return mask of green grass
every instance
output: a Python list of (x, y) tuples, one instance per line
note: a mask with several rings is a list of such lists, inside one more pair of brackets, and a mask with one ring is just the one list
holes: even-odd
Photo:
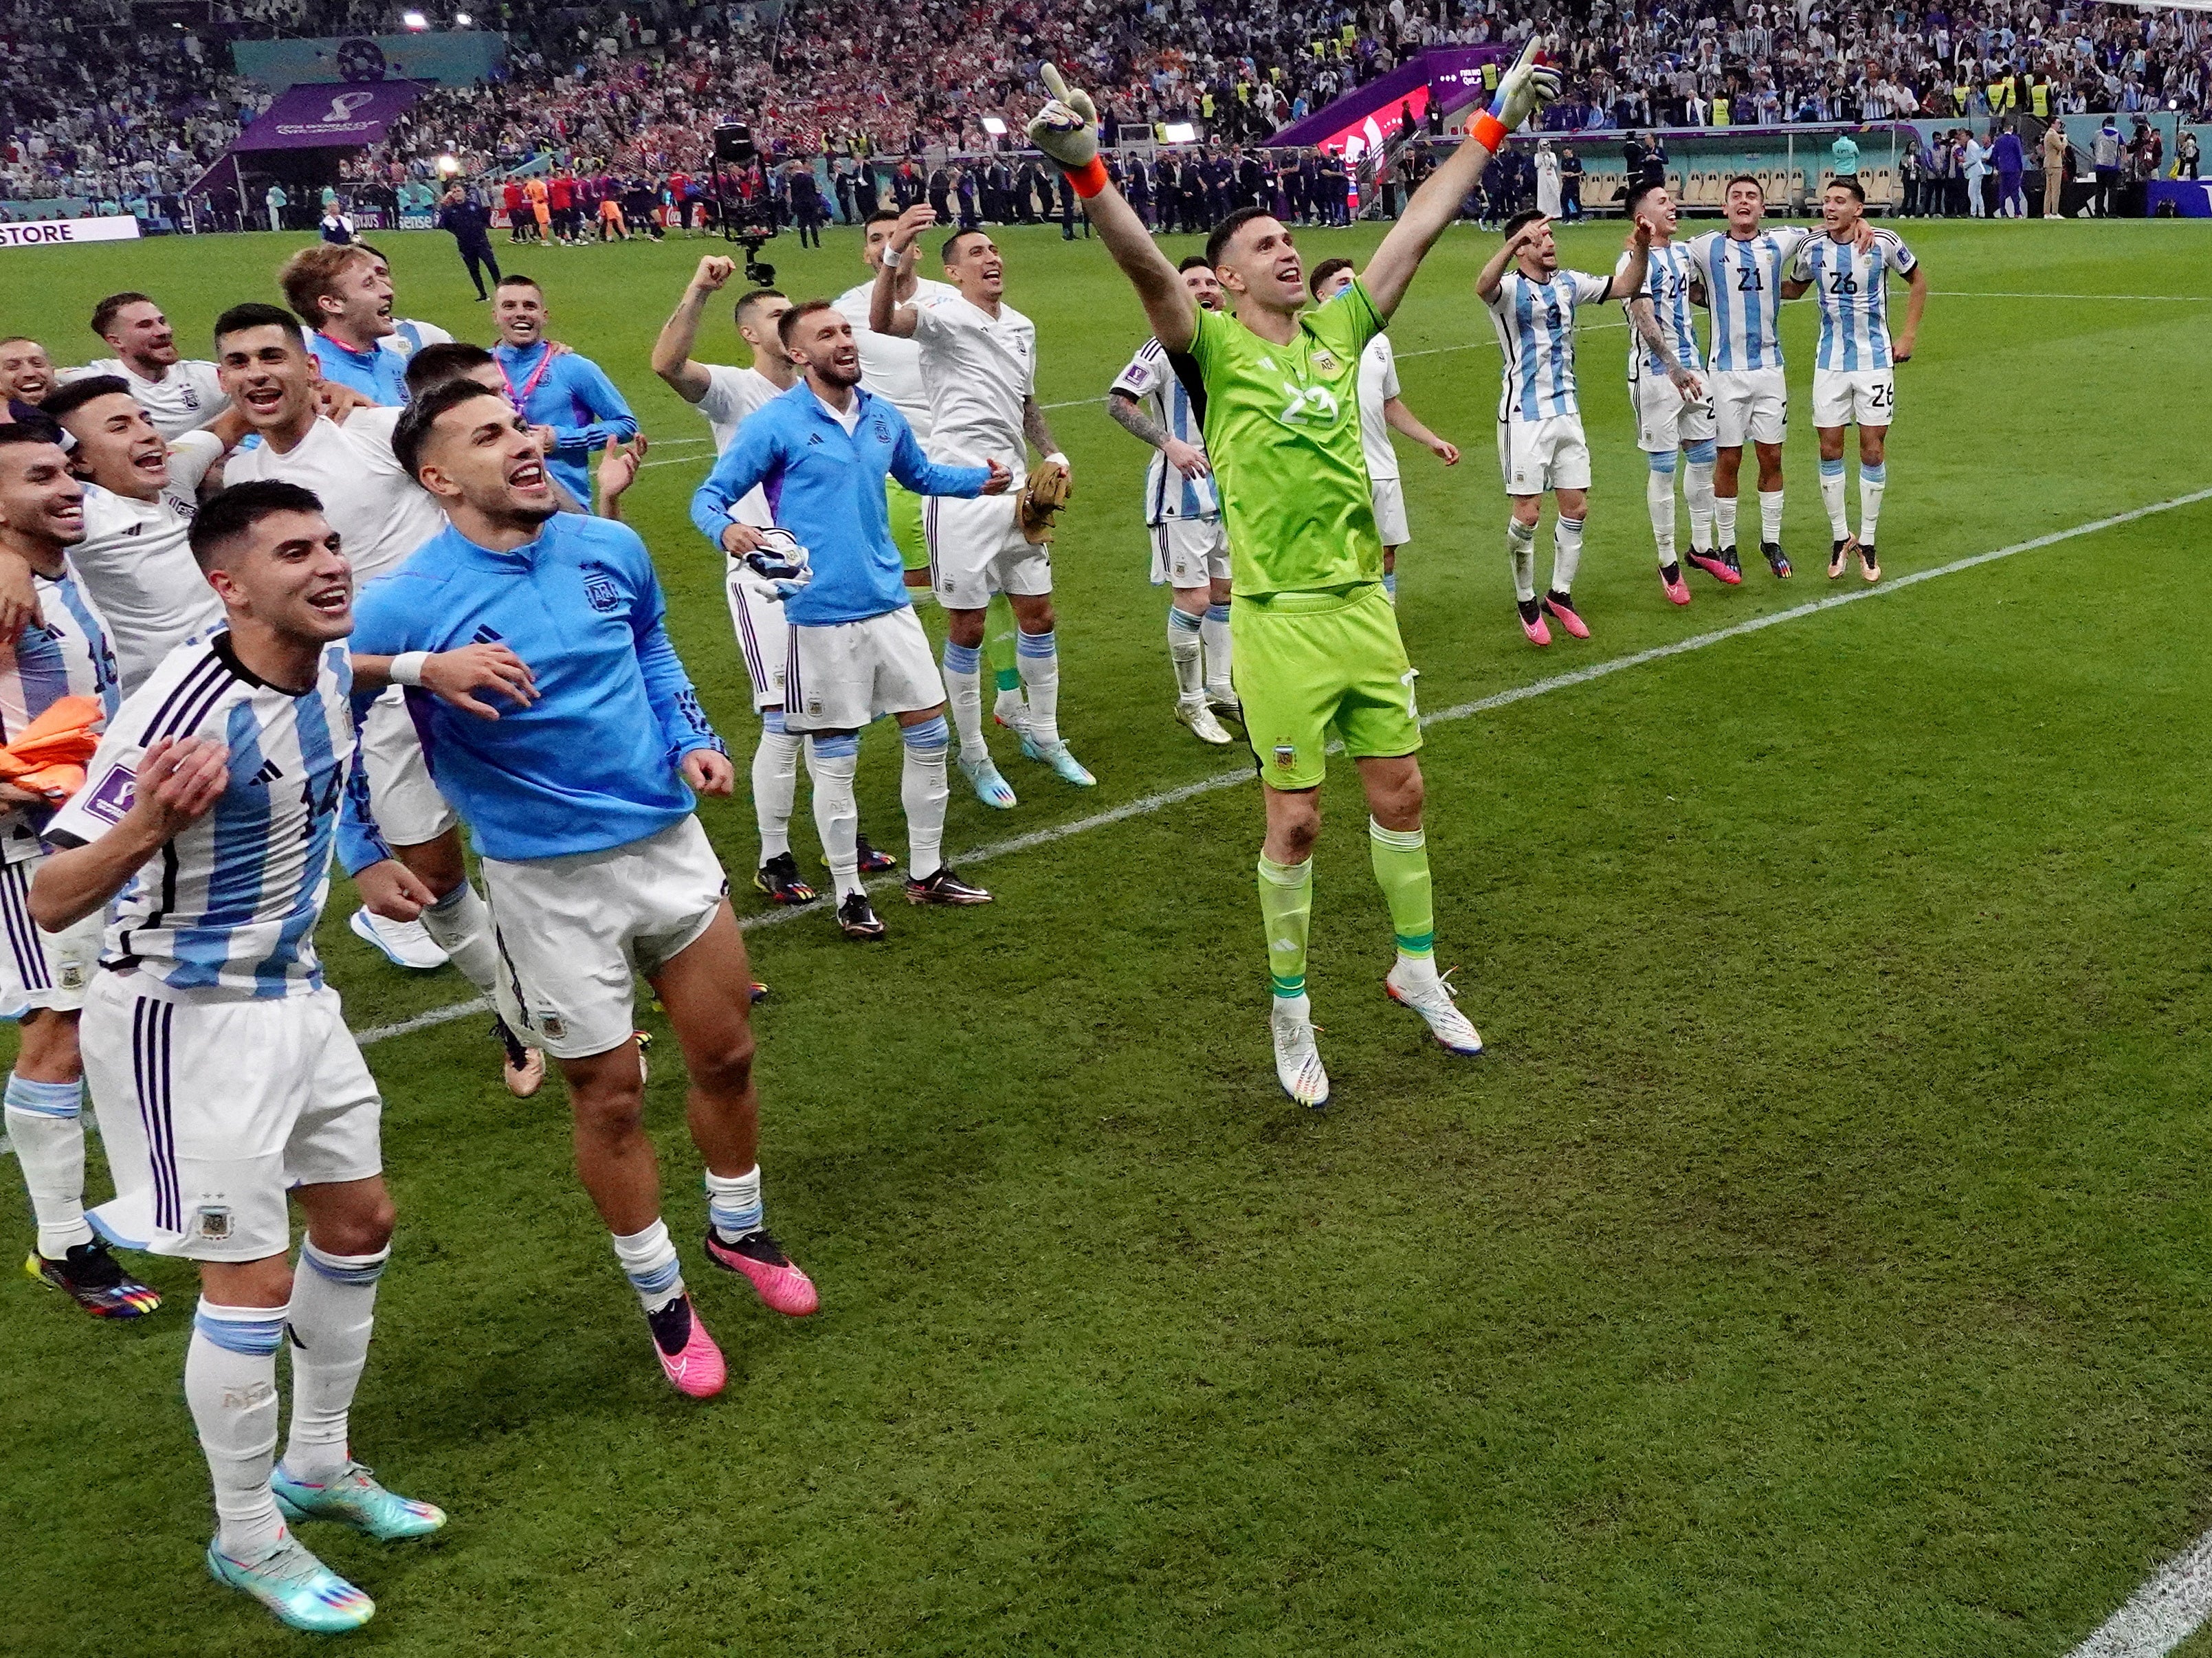
[[(720, 1275), (694, 1272), (732, 1382), (703, 1408), (671, 1395), (568, 1162), (560, 1093), (508, 1100), (476, 1019), (374, 1047), (402, 1229), (355, 1426), (364, 1458), (456, 1517), (435, 1542), (385, 1549), (318, 1527), (312, 1541), (381, 1603), (357, 1648), (419, 1655), (1166, 1653), (2059, 1655), (2212, 1519), (2206, 1142), (2212, 1003), (2203, 915), (2212, 803), (2203, 731), (2203, 503), (1432, 728), (1425, 753), (1441, 946), (1492, 1052), (1454, 1062), (1378, 995), (1389, 939), (1346, 776), (1328, 786), (1313, 975), (1338, 1103), (1319, 1119), (1285, 1106), (1267, 1068), (1264, 973), (1249, 886), (1259, 803), (1240, 786), (975, 868), (999, 897), (981, 913), (895, 912), (886, 947), (844, 946), (819, 914), (756, 935), (770, 1214), (824, 1291), (820, 1316), (787, 1324)], [(1954, 291), (2211, 296), (2193, 226), (1910, 225), (1938, 293), (1902, 390), (1881, 547), (1894, 576), (2203, 488), (2202, 304), (1954, 296)], [(295, 1652), (299, 1642), (199, 1575), (208, 1504), (178, 1381), (191, 1284), (179, 1262), (150, 1264), (171, 1305), (138, 1327), (97, 1327), (15, 1279), (0, 1296), (0, 1649), (84, 1655)], [(1497, 362), (1468, 282), (1491, 239), (1456, 230), (1431, 261), (1396, 327), (1408, 402), (1468, 454), (1455, 472), (1410, 452), (1402, 622), (1432, 710), (1822, 596), (1825, 538), (1805, 419), (1812, 315), (1793, 307), (1790, 541), (1803, 574), (1666, 606), (1655, 580), (1613, 326), (1585, 334), (1581, 367), (1596, 477), (1582, 582), (1595, 641), (1531, 652), (1511, 620), (1491, 433)], [(954, 851), (1133, 800), (1224, 768), (1177, 727), (1136, 502), (1142, 452), (1089, 404), (1054, 413), (1079, 491), (1058, 552), (1066, 731), (1102, 784), (1081, 797), (1008, 755), (1016, 814), (954, 802)], [(191, 341), (226, 303), (269, 295), (277, 237), (17, 254), (6, 323), (72, 352), (94, 297), (126, 282), (156, 293)], [(646, 349), (698, 248), (676, 243), (515, 257), (549, 287), (557, 332), (611, 370), (659, 439), (705, 432), (645, 371)], [(1012, 298), (1039, 323), (1046, 401), (1095, 398), (1143, 333), (1137, 307), (1095, 248), (1009, 234)], [(750, 730), (714, 562), (683, 517), (706, 449), (647, 472), (634, 512), (670, 585), (676, 638), (733, 748)], [(357, 1027), (453, 1001), (466, 987), (391, 970), (344, 933), (342, 890), (324, 937)], [(485, 333), (443, 237), (389, 237), (406, 313)], [(682, 1234), (699, 1219), (678, 1059), (664, 1042), (648, 1102)], [(852, 238), (775, 254), (792, 293), (842, 290), (860, 271)], [(864, 819), (896, 847), (896, 766), (880, 732), (862, 765)], [(753, 855), (748, 807), (703, 813), (733, 871)], [(1568, 234), (1569, 263), (1609, 269), (1616, 232)], [(1365, 232), (1309, 237), (1322, 252), (1370, 246)]]

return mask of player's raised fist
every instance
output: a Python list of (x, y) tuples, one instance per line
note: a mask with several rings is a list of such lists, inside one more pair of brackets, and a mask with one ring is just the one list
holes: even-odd
[(1074, 173), (1087, 167), (1098, 154), (1098, 120), (1095, 104), (1086, 91), (1068, 87), (1054, 64), (1045, 63), (1039, 74), (1049, 100), (1026, 127), (1030, 143), (1063, 168)]
[(1532, 116), (1538, 113), (1561, 94), (1563, 82), (1559, 70), (1545, 63), (1537, 37), (1532, 36), (1500, 83), (1491, 110), (1509, 133), (1518, 129)]
[(693, 286), (705, 292), (719, 291), (735, 272), (735, 261), (730, 258), (709, 254), (702, 258), (693, 278)]
[(921, 233), (938, 222), (935, 210), (926, 203), (917, 203), (902, 213), (889, 238), (889, 245), (902, 253), (913, 246)]

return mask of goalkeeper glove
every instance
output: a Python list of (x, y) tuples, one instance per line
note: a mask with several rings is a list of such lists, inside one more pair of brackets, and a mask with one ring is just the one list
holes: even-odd
[(1470, 136), (1494, 154), (1504, 138), (1559, 96), (1564, 83), (1559, 70), (1542, 62), (1538, 39), (1533, 35), (1502, 81), (1488, 110), (1470, 129)]
[(811, 581), (810, 551), (788, 531), (776, 526), (758, 531), (762, 545), (738, 556), (732, 568), (738, 582), (774, 602), (784, 602)]
[(1055, 64), (1045, 63), (1039, 73), (1050, 98), (1026, 128), (1030, 142), (1066, 173), (1078, 195), (1085, 197), (1097, 194), (1109, 180), (1098, 153), (1098, 117), (1095, 104), (1086, 91), (1068, 88)]

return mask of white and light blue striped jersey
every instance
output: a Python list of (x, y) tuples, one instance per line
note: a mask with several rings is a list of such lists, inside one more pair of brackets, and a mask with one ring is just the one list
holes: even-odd
[(343, 793), (365, 790), (349, 704), (351, 663), (343, 643), (325, 648), (314, 686), (298, 695), (261, 680), (236, 659), (227, 629), (178, 647), (110, 720), (82, 789), (47, 825), (47, 839), (57, 844), (88, 844), (107, 832), (131, 807), (137, 771), (149, 744), (162, 738), (215, 738), (229, 749), (228, 785), (212, 809), (144, 864), (115, 900), (106, 937), (102, 966), (149, 974), (173, 989), (240, 999), (308, 993), (323, 981), (313, 935), (325, 902)]
[(1612, 290), (1610, 279), (1563, 269), (1540, 282), (1516, 270), (1507, 270), (1496, 294), (1487, 301), (1503, 355), (1499, 419), (1531, 422), (1578, 415), (1574, 357), (1575, 315), (1578, 307), (1603, 301)]
[[(43, 620), (26, 626), (12, 647), (0, 641), (0, 744), (11, 743), (64, 696), (93, 697), (110, 718), (115, 714), (120, 697), (118, 671), (103, 618), (72, 575), (55, 579), (34, 574), (33, 584)], [(52, 814), (50, 808), (21, 805), (0, 809), (0, 862), (16, 863), (40, 854), (40, 831)]]
[[(1694, 270), (1685, 246), (1671, 243), (1649, 248), (1646, 280), (1642, 296), (1651, 302), (1658, 330), (1679, 365), (1693, 373), (1702, 373), (1705, 365), (1697, 338), (1694, 311), (1688, 295)], [(1636, 335), (1631, 317), (1632, 339), (1628, 357), (1629, 378), (1632, 384), (1643, 371), (1664, 377), (1666, 363)], [(1632, 256), (1625, 251), (1615, 268), (1616, 277), (1626, 274)], [(1621, 301), (1625, 315), (1635, 301), (1632, 299)]]
[(1917, 261), (1899, 236), (1887, 228), (1875, 228), (1872, 245), (1864, 252), (1824, 234), (1809, 238), (1799, 252), (1790, 270), (1791, 279), (1810, 282), (1820, 309), (1820, 327), (1815, 367), (1823, 370), (1887, 369), (1893, 365), (1887, 315), (1887, 274), (1891, 270), (1909, 276)]
[(1720, 230), (1694, 239), (1686, 248), (1693, 277), (1703, 286), (1711, 315), (1711, 367), (1717, 373), (1735, 373), (1784, 367), (1778, 331), (1783, 283), (1790, 264), (1810, 233), (1802, 227), (1768, 229), (1743, 240)]
[[(1122, 393), (1134, 399), (1146, 416), (1164, 428), (1171, 437), (1204, 451), (1205, 446), (1198, 410), (1165, 349), (1154, 338), (1145, 344), (1112, 384), (1109, 393)], [(1146, 489), (1146, 523), (1155, 527), (1167, 520), (1215, 519), (1221, 513), (1218, 487), (1212, 474), (1192, 480), (1169, 465), (1164, 454), (1156, 449), (1148, 465)]]

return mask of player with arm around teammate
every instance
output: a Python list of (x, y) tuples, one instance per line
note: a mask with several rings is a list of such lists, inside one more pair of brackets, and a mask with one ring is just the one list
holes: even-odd
[[(1168, 615), (1168, 647), (1177, 688), (1176, 719), (1206, 743), (1226, 746), (1236, 740), (1217, 719), (1214, 708), (1237, 709), (1231, 675), (1230, 551), (1218, 493), (1206, 453), (1197, 402), (1158, 339), (1148, 339), (1110, 386), (1106, 405), (1111, 419), (1155, 451), (1146, 470), (1146, 517), (1152, 544), (1152, 580), (1170, 585), (1172, 596)], [(1178, 264), (1178, 274), (1201, 308), (1219, 312), (1225, 303), (1218, 276), (1202, 255), (1193, 254)]]
[(817, 821), (836, 883), (838, 926), (848, 938), (867, 940), (884, 935), (860, 879), (854, 786), (860, 729), (884, 714), (899, 724), (904, 754), (902, 795), (909, 829), (909, 902), (963, 905), (989, 902), (989, 893), (963, 881), (941, 858), (948, 742), (943, 683), (903, 586), (902, 562), (890, 535), (881, 478), (888, 472), (917, 495), (954, 498), (1004, 492), (1012, 474), (995, 459), (979, 468), (935, 465), (921, 449), (894, 404), (862, 389), (859, 354), (849, 320), (831, 303), (817, 300), (787, 312), (781, 331), (787, 349), (805, 369), (805, 380), (749, 419), (693, 499), (692, 520), (751, 580), (767, 585), (750, 557), (783, 543), (732, 510), (763, 487), (777, 502), (781, 531), (806, 550), (805, 567), (785, 576), (777, 595), (788, 619), (786, 723), (806, 737)]
[[(1389, 434), (1397, 431), (1425, 446), (1447, 466), (1456, 466), (1461, 455), (1457, 446), (1437, 435), (1418, 418), (1402, 399), (1395, 369), (1394, 347), (1386, 331), (1370, 340), (1362, 355), (1359, 388), (1362, 437), (1378, 533), (1383, 544), (1383, 587), (1394, 604), (1397, 598), (1396, 554), (1411, 537), (1398, 459)], [(1348, 288), (1357, 275), (1350, 260), (1339, 258), (1321, 261), (1309, 277), (1309, 288), (1316, 303), (1326, 303)]]
[(1272, 982), (1271, 1032), (1277, 1080), (1292, 1100), (1316, 1109), (1328, 1102), (1331, 1085), (1317, 1050), (1305, 977), (1319, 801), (1332, 732), (1358, 767), (1369, 808), (1371, 862), (1391, 914), (1398, 955), (1384, 981), (1387, 994), (1415, 1010), (1448, 1052), (1479, 1054), (1482, 1042), (1435, 969), (1432, 897), (1422, 819), (1421, 736), (1411, 668), (1388, 599), (1357, 415), (1359, 355), (1398, 307), (1419, 265), (1509, 132), (1558, 95), (1560, 82), (1531, 43), (1502, 81), (1494, 104), (1417, 191), (1351, 289), (1309, 315), (1302, 261), (1288, 228), (1256, 207), (1231, 214), (1212, 229), (1206, 253), (1237, 307), (1235, 319), (1203, 310), (1108, 177), (1097, 154), (1097, 113), (1088, 94), (1067, 88), (1050, 64), (1042, 71), (1051, 99), (1029, 125), (1030, 137), (1067, 173), (1104, 246), (1136, 290), (1162, 347), (1190, 355), (1206, 400), (1202, 422), (1231, 537), (1237, 681), (1247, 731), (1261, 775), (1266, 826), (1256, 882)]
[[(1648, 464), (1647, 496), (1662, 587), (1672, 604), (1688, 604), (1691, 596), (1676, 553), (1674, 479), (1679, 457), (1690, 518), (1689, 562), (1727, 585), (1737, 585), (1741, 576), (1712, 553), (1716, 451), (1712, 404), (1705, 387), (1704, 369), (1689, 295), (1692, 276), (1685, 251), (1673, 243), (1679, 214), (1665, 184), (1648, 179), (1632, 183), (1626, 208), (1632, 220), (1645, 227), (1650, 235), (1645, 288), (1623, 302), (1632, 333), (1627, 360), (1627, 383), (1639, 447)], [(1624, 251), (1614, 274), (1624, 274), (1633, 255)]]
[[(1824, 234), (1808, 239), (1797, 254), (1784, 293), (1791, 299), (1810, 288), (1815, 293), (1821, 323), (1814, 380), (1814, 421), (1819, 445), (1821, 489), (1833, 537), (1829, 577), (1840, 580), (1855, 552), (1865, 582), (1875, 582), (1881, 573), (1875, 542), (1886, 482), (1886, 436), (1895, 411), (1895, 366), (1912, 356), (1928, 293), (1928, 278), (1909, 247), (1893, 231), (1875, 227), (1865, 241), (1864, 191), (1856, 179), (1838, 177), (1823, 190)], [(1847, 423), (1859, 428), (1860, 527), (1855, 537), (1849, 528), (1844, 478), (1844, 429)], [(1907, 278), (1909, 290), (1905, 327), (1893, 342), (1887, 322), (1887, 280), (1892, 270)]]
[[(1560, 269), (1550, 221), (1532, 210), (1510, 220), (1504, 240), (1476, 279), (1476, 295), (1490, 310), (1503, 356), (1498, 435), (1500, 463), (1512, 507), (1506, 531), (1517, 609), (1526, 637), (1540, 647), (1551, 643), (1547, 616), (1576, 638), (1589, 639), (1590, 630), (1571, 603), (1571, 586), (1581, 556), (1591, 467), (1574, 377), (1575, 314), (1583, 305), (1628, 298), (1644, 289), (1650, 228), (1640, 221), (1633, 228), (1623, 267), (1609, 278)], [(1553, 580), (1540, 603), (1534, 588), (1535, 538), (1543, 493), (1555, 495)]]

